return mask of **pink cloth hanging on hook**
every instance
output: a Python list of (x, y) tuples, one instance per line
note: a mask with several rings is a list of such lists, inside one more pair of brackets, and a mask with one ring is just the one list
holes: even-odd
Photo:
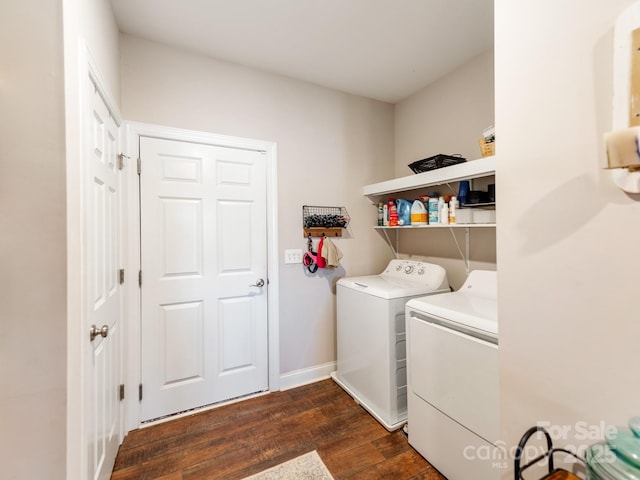
[(318, 247), (318, 251), (316, 261), (319, 268), (326, 268), (327, 265), (325, 257), (324, 259), (322, 253), (324, 246), (325, 238), (324, 234), (320, 240)]

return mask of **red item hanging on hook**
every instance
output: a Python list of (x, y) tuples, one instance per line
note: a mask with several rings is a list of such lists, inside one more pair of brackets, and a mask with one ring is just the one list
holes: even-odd
[(325, 236), (324, 233), (320, 240), (318, 248), (318, 254), (317, 252), (316, 262), (319, 268), (326, 268), (326, 262), (325, 257), (324, 259), (322, 255), (322, 251), (324, 244)]

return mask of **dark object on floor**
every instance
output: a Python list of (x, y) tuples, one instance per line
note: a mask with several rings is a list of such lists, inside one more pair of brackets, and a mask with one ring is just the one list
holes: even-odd
[[(525, 470), (546, 458), (548, 463), (548, 474), (538, 480), (581, 480), (566, 470), (554, 468), (553, 454), (559, 452), (571, 455), (580, 461), (584, 463), (584, 459), (572, 452), (568, 450), (560, 448), (553, 448), (551, 438), (548, 432), (543, 427), (535, 426), (525, 432), (518, 445), (516, 452), (514, 463), (514, 480), (525, 480), (521, 473)], [(547, 448), (547, 452), (536, 457), (521, 467), (522, 455), (526, 444), (530, 437), (538, 432), (542, 432), (546, 438)]]

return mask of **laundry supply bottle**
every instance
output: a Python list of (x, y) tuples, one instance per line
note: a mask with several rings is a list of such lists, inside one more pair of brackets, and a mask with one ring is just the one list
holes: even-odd
[(434, 196), (429, 198), (428, 206), (429, 204), (428, 219), (428, 224), (437, 224), (439, 219), (439, 213), (438, 198)]
[(427, 212), (424, 205), (422, 201), (417, 198), (413, 203), (411, 210), (411, 225), (423, 225), (427, 224)]
[(403, 199), (396, 200), (398, 217), (398, 226), (406, 226), (411, 225), (411, 212), (412, 204), (410, 201)]
[(388, 218), (388, 226), (397, 226), (398, 224), (398, 215), (396, 203), (396, 199), (394, 198), (389, 198), (387, 203), (389, 220)]
[(449, 224), (455, 224), (456, 222), (456, 215), (457, 199), (454, 195), (451, 199), (449, 209)]
[(459, 182), (459, 188), (457, 197), (459, 201), (461, 206), (463, 206), (466, 204), (467, 196), (470, 190), (470, 183), (468, 180), (464, 180)]
[(443, 224), (448, 224), (449, 222), (449, 208), (447, 203), (443, 200), (441, 205), (440, 216), (440, 223)]
[(439, 196), (438, 199), (438, 207), (437, 205), (438, 213), (438, 220), (436, 223), (442, 224), (443, 223), (448, 223), (448, 214), (447, 212), (446, 219), (447, 220), (443, 219), (443, 206), (445, 205), (445, 201), (443, 196)]

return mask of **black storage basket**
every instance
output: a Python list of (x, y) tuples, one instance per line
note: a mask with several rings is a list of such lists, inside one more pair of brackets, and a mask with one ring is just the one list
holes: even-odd
[(456, 156), (441, 154), (439, 154), (428, 158), (416, 161), (408, 165), (411, 170), (415, 173), (422, 173), (436, 169), (453, 165), (465, 162), (467, 160), (460, 156)]

